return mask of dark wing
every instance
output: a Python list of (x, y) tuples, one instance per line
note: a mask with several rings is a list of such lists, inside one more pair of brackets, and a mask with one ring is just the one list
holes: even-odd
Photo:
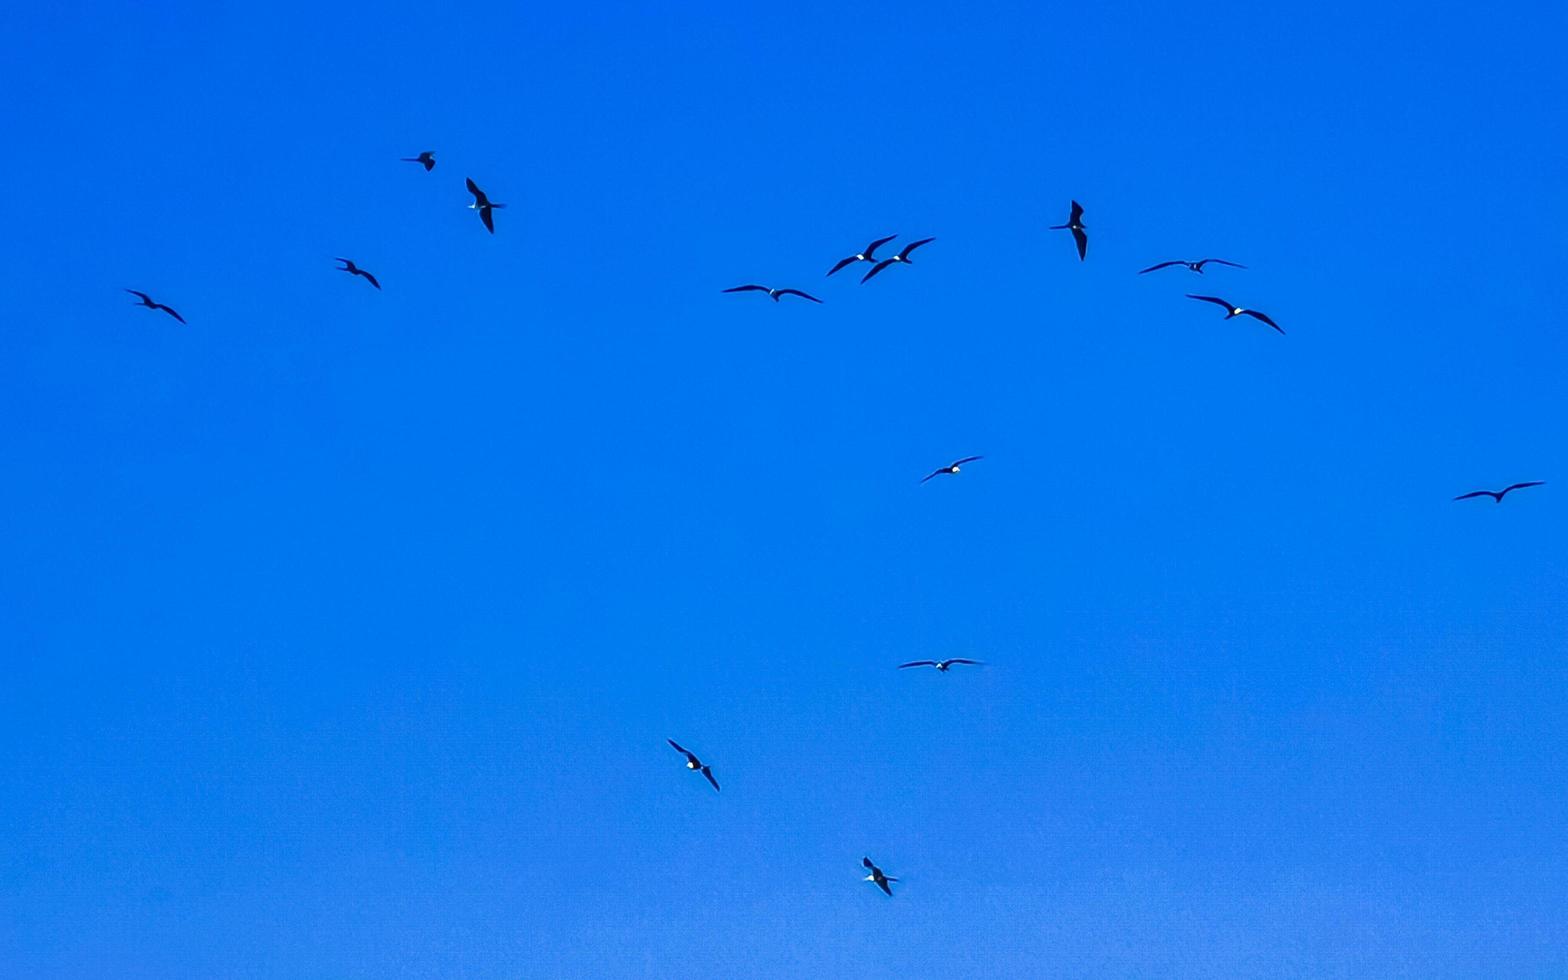
[(830, 276), (841, 270), (846, 266), (853, 263), (857, 260), (855, 256), (851, 256), (841, 260), (832, 267), (826, 275)]
[(951, 466), (961, 466), (965, 464), (983, 459), (984, 457), (980, 455), (976, 455), (957, 460), (952, 463)]
[(869, 870), (876, 872), (879, 870), (874, 864), (869, 857), (863, 857), (863, 866)]
[(863, 253), (868, 260), (872, 259), (875, 250), (893, 240), (898, 236), (896, 234), (875, 240), (867, 247)]
[(691, 753), (672, 739), (667, 739), (668, 744), (677, 751), (691, 758)]
[(922, 660), (909, 662), (898, 665), (898, 669), (902, 669), (911, 667), (928, 666), (936, 666), (936, 662), (929, 660)]
[(960, 658), (952, 658), (946, 661), (949, 664), (981, 665), (984, 663), (976, 660)]
[(1081, 262), (1086, 258), (1087, 238), (1086, 234), (1081, 228), (1073, 227), (1072, 232)]
[(778, 295), (795, 295), (819, 304), (823, 302), (819, 299), (798, 289), (788, 288), (778, 290)]
[(487, 204), (488, 200), (485, 194), (471, 178), (465, 178), (468, 191), (474, 196), (477, 204), (483, 206)]
[(1138, 274), (1142, 274), (1173, 266), (1186, 264), (1180, 260), (1173, 260), (1159, 263), (1150, 267), (1140, 270)]
[(894, 262), (894, 260), (886, 259), (878, 262), (873, 267), (862, 279), (860, 283), (864, 284)]
[(1257, 311), (1249, 310), (1243, 310), (1243, 314), (1259, 320), (1267, 324), (1283, 335), (1285, 331), (1267, 315)]
[(1495, 498), (1500, 496), (1490, 491), (1481, 490), (1467, 493), (1457, 496), (1452, 500), (1457, 501), (1475, 498), (1483, 496), (1491, 496)]
[(151, 303), (152, 301), (149, 295), (141, 291), (127, 288), (125, 291), (136, 296), (145, 303)]
[(358, 273), (368, 280), (370, 284), (379, 290), (381, 288), (378, 281), (374, 275), (361, 269)]
[(1543, 485), (1545, 481), (1527, 481), (1513, 484), (1503, 490), (1502, 493), (1505, 494), (1514, 490)]
[(493, 207), (487, 203), (479, 208), (481, 221), (490, 233), (494, 234), (493, 213)]
[(886, 876), (878, 875), (874, 883), (887, 895), (891, 898), (892, 893)]
[(186, 322), (180, 314), (172, 308), (166, 305), (160, 304), (155, 304), (155, 308), (163, 311), (184, 325)]
[(1069, 224), (1077, 224), (1085, 211), (1082, 207), (1075, 199), (1071, 203), (1071, 209), (1070, 213)]
[(1233, 308), (1232, 304), (1225, 300), (1216, 297), (1190, 294), (1184, 294), (1189, 298), (1214, 304), (1221, 306), (1228, 312)]
[(1213, 263), (1241, 269), (1248, 268), (1244, 265), (1226, 260), (1214, 258), (1207, 258), (1194, 263), (1201, 268), (1204, 264)]
[(936, 476), (950, 472), (948, 467), (943, 467), (929, 474), (919, 482), (923, 484)]
[(901, 257), (907, 259), (910, 253), (919, 247), (935, 240), (933, 236), (927, 238), (918, 240), (905, 246), (903, 250), (899, 253)]
[(726, 293), (734, 293), (748, 291), (756, 291), (771, 292), (770, 287), (754, 284), (748, 284), (729, 288), (720, 291)]
[(719, 791), (720, 787), (712, 773), (711, 768), (707, 766), (703, 766), (700, 770), (716, 791)]

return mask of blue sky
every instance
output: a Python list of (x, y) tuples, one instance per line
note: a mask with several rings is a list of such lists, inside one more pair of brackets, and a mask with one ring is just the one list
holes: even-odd
[[(430, 5), (398, 1), (373, 9), (314, 4), (14, 3), (0, 13), (7, 54), (0, 254), (8, 298), (0, 338), (0, 644), (0, 977), (115, 977), (1558, 976), (1568, 973), (1568, 704), (1564, 334), (1564, 8), (1543, 3), (1456, 10), (1414, 4), (982, 5)], [(938, 240), (867, 286), (823, 274), (836, 259), (890, 233)], [(1271, 313), (1289, 336), (1182, 298), (1207, 291)], [(465, 207), (464, 175), (507, 204), (492, 238)], [(809, 288), (824, 306), (719, 293), (748, 281)], [(1210, 255), (1250, 269), (1134, 274), (1160, 259)], [(1073, 197), (1085, 204), (1091, 253), (1080, 265), (1060, 224)], [(1527, 478), (1551, 481), (1497, 506), (1450, 496)], [(989, 662), (965, 673), (894, 671), (899, 661), (951, 655)], [(724, 792), (683, 771), (669, 736), (711, 761)], [(865, 854), (902, 879), (891, 901), (859, 879)], [(181, 309), (189, 327), (134, 306), (125, 286)], [(985, 453), (959, 477), (916, 485), (937, 464)], [(380, 276), (383, 292), (333, 270), (340, 254)], [(397, 160), (435, 150), (434, 174)]]

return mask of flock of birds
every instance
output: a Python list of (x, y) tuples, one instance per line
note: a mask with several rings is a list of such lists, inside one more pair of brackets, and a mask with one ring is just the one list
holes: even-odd
[[(893, 265), (912, 265), (911, 253), (937, 240), (933, 237), (917, 239), (887, 258), (879, 258), (877, 252), (899, 236), (891, 235), (874, 240), (861, 251), (838, 260), (826, 273), (829, 278), (857, 262), (871, 265), (859, 282), (866, 283)], [(1283, 335), (1285, 331), (1269, 315), (1214, 296), (1186, 293), (1187, 298), (1219, 306), (1226, 311), (1225, 320), (1246, 316), (1257, 320)], [(1087, 226), (1083, 224), (1084, 207), (1073, 199), (1066, 223), (1048, 229), (1070, 231), (1080, 261), (1086, 261), (1088, 246)], [(1194, 260), (1179, 259), (1162, 261), (1138, 271), (1140, 275), (1180, 266), (1202, 276), (1208, 264), (1246, 270), (1246, 265), (1224, 259), (1210, 257)], [(492, 201), (471, 177), (464, 180), (473, 201), (468, 207), (476, 211), (487, 232), (494, 234), (494, 211), (507, 205)], [(723, 293), (763, 292), (776, 303), (788, 295), (819, 304), (824, 301), (802, 289), (772, 287), (752, 282), (724, 289)], [(686, 769), (701, 774), (716, 792), (721, 788), (709, 764), (671, 738), (666, 742), (684, 757)], [(1543, 480), (1517, 482), (1498, 490), (1477, 489), (1452, 498), (1457, 501), (1488, 497), (1498, 504), (1513, 491), (1545, 485)], [(954, 665), (983, 665), (983, 661), (961, 658), (935, 660), (914, 660), (897, 665), (897, 669), (930, 667), (946, 675)], [(891, 883), (900, 880), (886, 874), (870, 857), (863, 857), (862, 864), (867, 873), (863, 878), (891, 897)], [(187, 322), (179, 312), (140, 290), (126, 289), (144, 308), (165, 313), (182, 324)], [(971, 454), (936, 469), (918, 481), (923, 484), (937, 477), (959, 475), (962, 467), (985, 457)], [(338, 257), (339, 271), (363, 279), (378, 290), (382, 289), (377, 277), (348, 258)], [(428, 151), (400, 160), (421, 165), (428, 174), (437, 167), (434, 152)]]

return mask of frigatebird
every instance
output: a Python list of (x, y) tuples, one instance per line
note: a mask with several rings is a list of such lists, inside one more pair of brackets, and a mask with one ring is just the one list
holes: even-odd
[(146, 293), (136, 290), (127, 288), (125, 291), (139, 297), (140, 301), (139, 305), (155, 310), (161, 310), (183, 324), (187, 323), (180, 314), (169, 306), (156, 302)]
[(965, 457), (938, 469), (929, 474), (920, 481), (922, 484), (939, 475), (955, 475), (959, 473), (961, 466), (985, 458), (976, 454), (975, 456)]
[(936, 661), (928, 660), (919, 660), (900, 664), (897, 669), (928, 666), (934, 667), (939, 672), (947, 672), (953, 664), (979, 665), (983, 663), (976, 660), (960, 658), (950, 658), (945, 660)]
[(417, 157), (411, 158), (401, 158), (401, 162), (413, 162), (421, 164), (424, 168), (426, 172), (430, 172), (435, 167), (435, 160), (433, 152), (429, 151), (423, 151)]
[(1505, 495), (1514, 490), (1544, 485), (1544, 481), (1528, 481), (1513, 484), (1500, 491), (1480, 490), (1463, 494), (1454, 498), (1455, 501), (1470, 499), (1485, 496), (1493, 497), (1495, 503), (1501, 503)]
[(875, 250), (898, 236), (893, 235), (875, 240), (862, 251), (841, 260), (831, 268), (826, 275), (831, 276), (845, 267), (856, 262), (873, 262), (877, 261), (874, 256)]
[(900, 880), (898, 878), (885, 875), (883, 871), (867, 857), (863, 857), (863, 865), (869, 872), (863, 880), (873, 882), (887, 895), (891, 898), (892, 892), (888, 883)]
[(379, 290), (381, 289), (378, 281), (374, 275), (367, 271), (357, 266), (352, 260), (345, 258), (338, 257), (334, 260), (344, 264), (339, 271), (343, 271), (353, 275), (362, 277), (367, 280), (370, 284)]
[(1174, 266), (1183, 266), (1195, 273), (1203, 274), (1203, 266), (1212, 263), (1242, 269), (1248, 268), (1246, 266), (1226, 260), (1215, 258), (1206, 258), (1197, 261), (1175, 260), (1162, 262), (1141, 270), (1138, 274), (1143, 274)]
[(779, 302), (782, 296), (789, 295), (795, 295), (816, 303), (822, 303), (823, 301), (809, 294), (795, 288), (784, 288), (778, 289), (756, 284), (748, 284), (721, 290), (725, 293), (735, 293), (749, 291), (763, 291), (775, 302)]
[(672, 739), (667, 739), (668, 744), (687, 758), (686, 767), (687, 769), (699, 772), (705, 777), (715, 790), (719, 790), (719, 785), (713, 775), (709, 766), (704, 764), (691, 752), (681, 746)]
[(470, 178), (465, 178), (468, 191), (474, 196), (475, 202), (467, 207), (478, 210), (484, 227), (493, 234), (494, 230), (493, 219), (493, 209), (504, 208), (505, 204), (490, 201), (484, 191)]
[(1260, 312), (1237, 306), (1223, 299), (1215, 297), (1190, 294), (1186, 294), (1188, 298), (1207, 302), (1218, 305), (1226, 309), (1227, 313), (1226, 320), (1243, 315), (1250, 316), (1270, 326), (1283, 335), (1284, 330), (1268, 316)]
[(908, 244), (895, 256), (877, 262), (873, 267), (861, 280), (862, 285), (887, 267), (894, 264), (913, 264), (909, 256), (912, 251), (921, 246), (936, 240), (929, 237)]
[(1084, 210), (1079, 203), (1074, 199), (1071, 203), (1070, 217), (1067, 223), (1059, 226), (1050, 226), (1050, 230), (1070, 230), (1073, 235), (1081, 261), (1085, 259), (1087, 243), (1086, 228), (1080, 220)]

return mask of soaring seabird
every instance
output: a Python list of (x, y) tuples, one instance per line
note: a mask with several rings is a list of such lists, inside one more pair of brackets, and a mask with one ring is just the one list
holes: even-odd
[(922, 484), (940, 475), (955, 475), (959, 473), (961, 466), (984, 458), (983, 456), (977, 455), (962, 458), (936, 470), (929, 474), (920, 481)]
[(171, 307), (154, 301), (147, 293), (128, 288), (124, 290), (140, 298), (140, 305), (150, 309), (163, 311), (181, 323), (186, 323), (183, 317)]
[(1162, 262), (1141, 270), (1138, 274), (1143, 274), (1174, 266), (1183, 266), (1195, 273), (1203, 274), (1203, 266), (1212, 263), (1242, 269), (1248, 268), (1246, 266), (1226, 260), (1215, 258), (1206, 258), (1197, 261), (1175, 260)]
[(935, 667), (938, 672), (947, 672), (953, 664), (979, 665), (983, 663), (976, 660), (960, 658), (952, 658), (938, 661), (926, 660), (921, 660), (909, 662), (898, 665), (898, 669), (927, 666)]
[(1512, 484), (1500, 491), (1480, 490), (1463, 494), (1454, 498), (1455, 501), (1469, 499), (1484, 496), (1489, 496), (1493, 498), (1495, 503), (1501, 503), (1505, 495), (1514, 490), (1544, 485), (1544, 481), (1529, 481)]
[(411, 158), (401, 158), (402, 162), (413, 162), (421, 164), (428, 173), (435, 167), (435, 160), (433, 152), (429, 151), (423, 151), (417, 157)]
[(756, 284), (747, 284), (721, 290), (725, 293), (735, 293), (749, 291), (761, 291), (766, 293), (773, 301), (778, 302), (784, 295), (795, 295), (816, 303), (824, 302), (809, 294), (795, 288), (773, 288)]
[(1188, 298), (1211, 303), (1223, 307), (1227, 312), (1226, 320), (1243, 315), (1252, 317), (1270, 326), (1283, 335), (1284, 330), (1268, 316), (1260, 312), (1237, 306), (1223, 299), (1215, 297), (1190, 294), (1186, 294)]
[(381, 288), (378, 281), (374, 275), (359, 267), (350, 259), (338, 257), (334, 260), (344, 264), (340, 270), (365, 279), (373, 286), (379, 290)]
[(908, 244), (895, 256), (877, 262), (873, 267), (861, 280), (862, 285), (887, 267), (894, 264), (912, 264), (909, 256), (912, 251), (923, 245), (935, 241), (934, 237), (928, 237)]
[(892, 235), (874, 241), (861, 252), (845, 258), (841, 260), (830, 269), (826, 276), (830, 276), (854, 262), (873, 262), (877, 261), (874, 256), (875, 250), (898, 236)]
[(900, 880), (898, 878), (885, 875), (883, 871), (867, 857), (863, 857), (863, 865), (869, 872), (863, 880), (873, 882), (887, 895), (891, 898), (892, 892), (888, 883)]
[(668, 744), (687, 758), (686, 769), (700, 772), (708, 781), (717, 792), (719, 785), (713, 775), (709, 766), (704, 764), (691, 752), (681, 746), (672, 739), (667, 739)]
[(504, 208), (505, 204), (490, 201), (486, 195), (471, 178), (465, 178), (468, 191), (474, 196), (475, 200), (468, 208), (478, 210), (483, 224), (492, 234), (494, 232), (493, 217), (493, 209)]
[(1086, 227), (1081, 222), (1081, 218), (1084, 208), (1073, 199), (1068, 223), (1057, 226), (1051, 226), (1050, 230), (1061, 230), (1066, 229), (1072, 232), (1081, 261), (1085, 259), (1087, 246)]

